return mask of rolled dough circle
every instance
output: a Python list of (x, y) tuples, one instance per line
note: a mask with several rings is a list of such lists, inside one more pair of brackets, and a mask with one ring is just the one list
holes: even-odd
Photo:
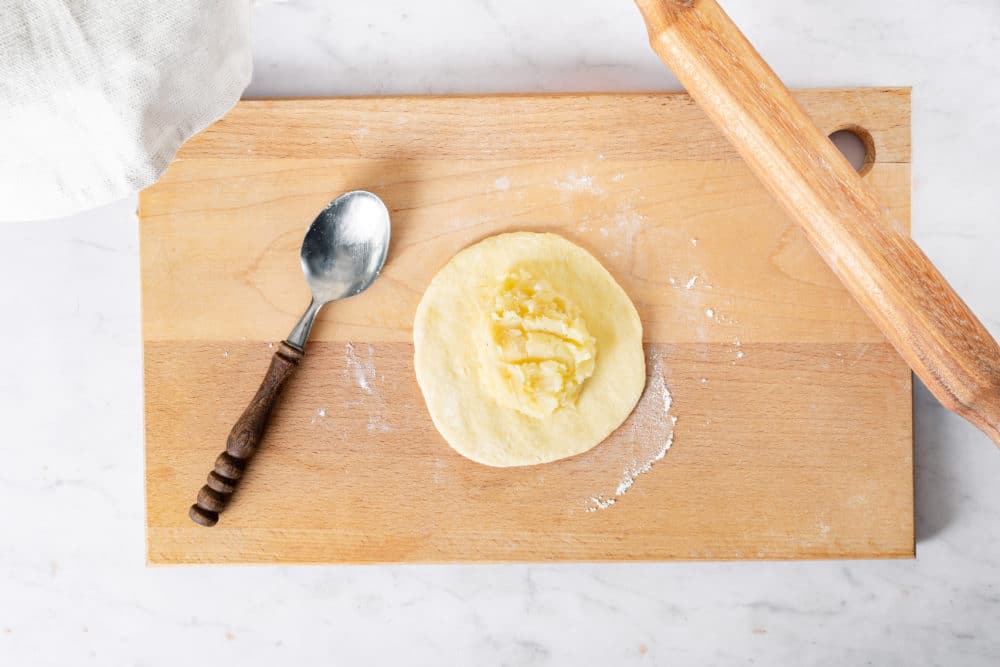
[[(641, 322), (633, 303), (611, 275), (589, 252), (555, 234), (520, 232), (492, 236), (459, 252), (434, 276), (417, 308), (414, 324), (415, 374), (434, 424), (450, 446), (465, 457), (489, 466), (521, 466), (549, 462), (579, 454), (596, 446), (626, 420), (642, 394), (646, 378)], [(597, 340), (594, 373), (585, 380), (574, 405), (564, 405), (541, 419), (501, 405), (486, 387), (480, 338), (475, 335), (476, 327), (483, 326), (485, 306), (500, 277), (518, 270), (528, 270), (533, 277), (545, 281), (581, 312), (588, 331)]]

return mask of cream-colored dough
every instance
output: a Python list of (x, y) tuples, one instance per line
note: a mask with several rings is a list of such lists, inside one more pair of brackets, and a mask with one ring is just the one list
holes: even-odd
[(641, 320), (630, 299), (604, 267), (586, 251), (557, 235), (521, 232), (493, 236), (458, 253), (433, 279), (418, 306), (414, 324), (415, 366), (417, 379), (436, 427), (454, 449), (470, 459), (490, 466), (518, 466), (549, 462), (584, 452), (599, 444), (628, 417), (642, 393), (646, 379)]

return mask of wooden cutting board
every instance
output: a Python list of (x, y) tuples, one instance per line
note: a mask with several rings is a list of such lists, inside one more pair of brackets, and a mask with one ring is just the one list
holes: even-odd
[[(690, 98), (681, 94), (585, 95), (246, 101), (183, 147), (161, 182), (142, 193), (140, 210), (146, 423), (147, 555), (151, 563), (521, 561), (903, 557), (914, 555), (910, 372)], [(486, 236), (509, 230), (551, 230), (585, 247), (609, 268), (633, 299), (644, 323), (651, 381), (634, 415), (603, 444), (582, 456), (537, 467), (495, 470), (461, 458), (437, 435), (424, 406), (412, 369), (411, 323), (418, 300), (435, 271), (459, 249)], [(203, 529), (187, 519), (187, 509), (269, 363), (272, 343), (285, 337), (309, 300), (296, 255), (307, 224), (333, 196), (360, 187), (383, 197), (392, 214), (393, 244), (383, 275), (366, 294), (322, 310), (302, 366), (275, 412), (266, 441), (217, 528)], [(910, 176), (909, 90), (804, 90), (797, 97), (822, 129), (864, 128), (875, 152), (870, 178), (901, 221), (909, 221)], [(624, 479), (653, 461), (621, 496)], [(664, 413), (663, 386), (673, 395), (669, 414)], [(661, 460), (654, 460), (672, 436), (672, 446)]]

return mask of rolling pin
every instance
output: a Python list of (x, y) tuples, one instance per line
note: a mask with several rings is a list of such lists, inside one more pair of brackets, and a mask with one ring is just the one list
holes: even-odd
[(787, 89), (715, 0), (635, 0), (646, 22), (653, 49), (732, 144), (774, 198), (799, 225), (818, 252), (915, 373), (944, 406), (969, 420), (1000, 446), (1000, 351), (995, 340), (887, 209), (876, 193), (797, 103)]

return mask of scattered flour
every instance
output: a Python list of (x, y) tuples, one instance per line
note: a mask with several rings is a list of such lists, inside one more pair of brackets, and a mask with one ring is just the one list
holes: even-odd
[(325, 407), (317, 409), (315, 414), (310, 421), (311, 425), (316, 423), (327, 415), (327, 411)]
[(706, 308), (705, 313), (706, 317), (710, 318), (714, 318), (715, 312), (712, 308)]
[(346, 402), (344, 406), (353, 410), (363, 410), (368, 413), (366, 427), (369, 433), (381, 432), (385, 433), (393, 430), (392, 424), (386, 417), (389, 402), (382, 389), (386, 384), (385, 374), (378, 375), (374, 359), (374, 349), (371, 344), (367, 344), (363, 353), (361, 347), (349, 342), (345, 346), (345, 360), (344, 377), (347, 382), (355, 385), (366, 394)]
[(223, 353), (223, 358), (229, 358), (230, 354), (231, 353), (227, 350), (226, 349)]
[(377, 415), (370, 415), (367, 422), (367, 430), (370, 432), (387, 432), (391, 431), (390, 425), (381, 417)]
[(698, 239), (696, 238), (692, 238), (690, 241), (692, 246), (696, 247), (698, 243)]
[(372, 381), (375, 379), (375, 367), (373, 357), (373, 349), (371, 345), (367, 345), (367, 358), (363, 359), (356, 353), (353, 343), (348, 342), (345, 348), (346, 365), (345, 373), (349, 379), (353, 378), (358, 387), (369, 394), (373, 393)]
[(630, 250), (632, 249), (635, 236), (638, 234), (646, 217), (641, 214), (628, 204), (623, 202), (618, 207), (615, 214), (614, 220), (619, 237), (624, 239), (625, 247)]
[(494, 183), (495, 188), (500, 191), (505, 191), (509, 190), (510, 186), (510, 181), (508, 177), (504, 176), (496, 179)]
[(685, 288), (689, 290), (693, 288), (698, 279), (698, 275), (692, 275), (685, 285)]
[(593, 512), (599, 509), (606, 509), (615, 504), (616, 500), (615, 498), (602, 499), (598, 496), (594, 496), (589, 499), (595, 505), (587, 509), (588, 512)]
[(623, 173), (619, 173), (612, 176), (611, 179), (612, 182), (617, 183), (621, 182), (624, 178), (624, 174)]
[[(673, 444), (673, 432), (678, 418), (669, 414), (673, 400), (665, 382), (662, 356), (655, 352), (651, 359), (651, 375), (635, 413), (647, 415), (647, 420), (653, 423), (637, 426), (634, 422), (633, 429), (637, 431), (636, 440), (648, 441), (625, 467), (620, 481), (612, 494), (599, 494), (589, 497), (590, 507), (585, 511), (592, 512), (610, 507), (634, 486), (638, 477), (650, 471), (655, 463), (663, 459)], [(653, 434), (652, 428), (659, 429)], [(649, 407), (644, 406), (648, 401)]]
[(603, 189), (595, 185), (592, 177), (585, 174), (579, 176), (574, 172), (569, 172), (564, 180), (555, 179), (554, 184), (560, 191), (573, 193), (578, 192), (584, 192), (596, 195), (600, 195), (604, 193)]

